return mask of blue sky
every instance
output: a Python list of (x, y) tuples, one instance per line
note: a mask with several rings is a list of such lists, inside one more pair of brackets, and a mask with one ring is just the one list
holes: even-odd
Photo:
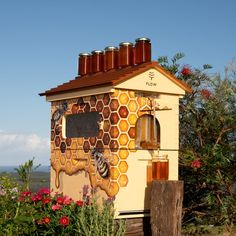
[(49, 165), (49, 158), (50, 104), (46, 102), (44, 98), (38, 96), (38, 93), (74, 78), (77, 73), (77, 57), (80, 52), (89, 52), (95, 49), (103, 49), (110, 44), (116, 46), (123, 41), (129, 41), (134, 42), (135, 38), (145, 36), (150, 38), (152, 42), (152, 59), (156, 60), (158, 56), (166, 55), (171, 57), (178, 52), (184, 52), (186, 57), (182, 60), (183, 64), (188, 64), (199, 68), (202, 64), (209, 63), (214, 67), (210, 73), (223, 72), (226, 65), (236, 57), (236, 16), (235, 12), (236, 6), (236, 0), (203, 0), (193, 1), (181, 0), (177, 1), (171, 0), (164, 1), (154, 0), (136, 1), (128, 0), (112, 1), (114, 0), (86, 1), (72, 0), (66, 1), (58, 0), (22, 1), (12, 0), (0, 0), (0, 103), (1, 107), (0, 124), (0, 165), (18, 165), (35, 156), (37, 163)]

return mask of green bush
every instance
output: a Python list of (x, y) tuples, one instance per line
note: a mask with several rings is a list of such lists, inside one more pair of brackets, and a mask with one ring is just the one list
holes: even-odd
[(167, 57), (162, 57), (158, 59), (159, 63), (171, 73), (189, 85), (193, 89), (192, 93), (187, 93), (180, 103), (180, 177), (184, 182), (184, 206), (183, 225), (193, 224), (198, 226), (203, 225), (224, 225), (230, 229), (236, 222), (236, 192), (235, 188), (236, 180), (236, 98), (236, 65), (228, 67), (224, 79), (219, 74), (211, 75), (207, 74), (207, 70), (212, 67), (208, 65), (204, 65), (202, 69), (193, 68), (187, 65), (182, 66), (177, 62), (185, 55), (178, 53), (169, 61)]

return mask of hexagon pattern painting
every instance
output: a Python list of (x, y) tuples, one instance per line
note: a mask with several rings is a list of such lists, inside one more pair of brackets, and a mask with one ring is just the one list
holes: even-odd
[[(101, 115), (101, 126), (97, 137), (89, 137), (67, 138), (63, 136), (63, 121), (62, 116), (56, 120), (53, 119), (53, 115), (61, 106), (61, 102), (52, 102), (52, 108), (51, 112), (52, 116), (51, 125), (51, 161), (52, 167), (56, 172), (56, 187), (58, 188), (60, 184), (59, 177), (59, 173), (63, 171), (68, 175), (72, 175), (82, 170), (86, 171), (89, 175), (92, 187), (99, 187), (105, 191), (109, 197), (115, 196), (121, 187), (126, 187), (129, 181), (127, 173), (129, 167), (127, 161), (130, 152), (135, 152), (135, 124), (139, 116), (147, 113), (141, 110), (145, 107), (151, 109), (149, 99), (144, 97), (136, 97), (135, 92), (130, 90), (117, 89), (111, 94), (107, 93), (100, 95), (95, 95), (66, 100), (67, 108), (64, 112), (64, 115), (77, 114), (88, 112), (99, 112)], [(109, 169), (109, 178), (102, 178), (98, 170), (98, 164), (91, 155), (91, 151), (95, 148), (101, 151), (101, 155), (100, 166), (105, 163)]]

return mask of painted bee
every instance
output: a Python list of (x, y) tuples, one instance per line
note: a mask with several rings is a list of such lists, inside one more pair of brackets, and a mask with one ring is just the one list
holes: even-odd
[(52, 118), (55, 122), (58, 122), (60, 119), (64, 114), (67, 110), (68, 109), (68, 105), (67, 102), (62, 102), (64, 103), (60, 104), (56, 111), (53, 113)]
[(95, 164), (97, 171), (101, 177), (105, 179), (108, 178), (110, 173), (109, 172), (109, 166), (102, 153), (97, 150), (99, 149), (94, 148), (91, 152), (92, 158), (94, 159), (95, 163)]

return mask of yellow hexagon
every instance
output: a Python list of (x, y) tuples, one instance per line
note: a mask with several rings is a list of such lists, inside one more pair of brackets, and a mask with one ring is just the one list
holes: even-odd
[(55, 153), (51, 153), (51, 163), (53, 163), (57, 160), (56, 159)]
[(56, 149), (55, 151), (55, 155), (56, 159), (59, 159), (61, 155), (60, 149)]
[(119, 185), (115, 182), (111, 182), (109, 188), (109, 190), (108, 195), (111, 196), (111, 197), (116, 195), (119, 191)]
[(120, 161), (119, 166), (118, 167), (121, 173), (126, 173), (128, 169), (128, 165), (126, 161)]
[(119, 150), (119, 157), (122, 159), (127, 159), (127, 158), (129, 154), (128, 150), (124, 149), (120, 149), (122, 150)]
[(63, 153), (60, 157), (60, 161), (61, 165), (64, 165), (66, 161), (66, 158), (64, 154)]
[(127, 186), (128, 182), (128, 177), (126, 175), (122, 174), (123, 175), (120, 175), (118, 182), (120, 186), (120, 187), (124, 187)]
[(77, 165), (78, 162), (76, 154), (72, 154), (72, 165), (75, 165), (73, 166)]
[(111, 95), (114, 97), (118, 97), (119, 93), (119, 90), (115, 89), (114, 93)]
[(119, 123), (119, 125), (120, 131), (125, 132), (128, 130), (129, 126), (127, 121), (125, 120), (121, 120)]
[(126, 105), (128, 103), (129, 99), (128, 95), (125, 93), (121, 93), (119, 97), (119, 101), (122, 105)]
[(80, 138), (77, 139), (77, 143), (79, 146), (83, 146), (84, 140), (84, 139), (80, 137)]
[(128, 108), (130, 112), (136, 112), (136, 111), (138, 107), (137, 102), (135, 100), (131, 100), (128, 104)]
[(74, 140), (72, 140), (71, 149), (74, 154), (77, 150), (78, 148), (77, 142)]
[(120, 174), (118, 169), (115, 167), (111, 167), (110, 170), (110, 178), (113, 180), (117, 180)]
[(135, 98), (135, 91), (130, 91), (132, 90), (128, 91), (129, 97), (131, 98)]
[(135, 141), (133, 140), (131, 140), (128, 145), (129, 150), (132, 152), (136, 152), (135, 145)]
[(72, 150), (66, 150), (66, 155), (67, 159), (70, 159), (72, 154), (71, 151)]
[(124, 146), (128, 143), (128, 139), (129, 140), (127, 135), (125, 134), (121, 134), (119, 137), (118, 142), (119, 140), (120, 145)]
[(146, 105), (146, 98), (144, 97), (138, 97), (137, 102), (138, 100), (139, 105), (142, 107)]
[(70, 161), (67, 161), (66, 164), (65, 168), (66, 172), (66, 173), (71, 174), (72, 172), (72, 165)]
[(134, 114), (130, 114), (128, 118), (129, 124), (131, 125), (135, 125), (137, 120), (137, 116)]
[(119, 157), (115, 154), (114, 153), (111, 157), (110, 162), (111, 165), (116, 166), (117, 165), (119, 161)]

